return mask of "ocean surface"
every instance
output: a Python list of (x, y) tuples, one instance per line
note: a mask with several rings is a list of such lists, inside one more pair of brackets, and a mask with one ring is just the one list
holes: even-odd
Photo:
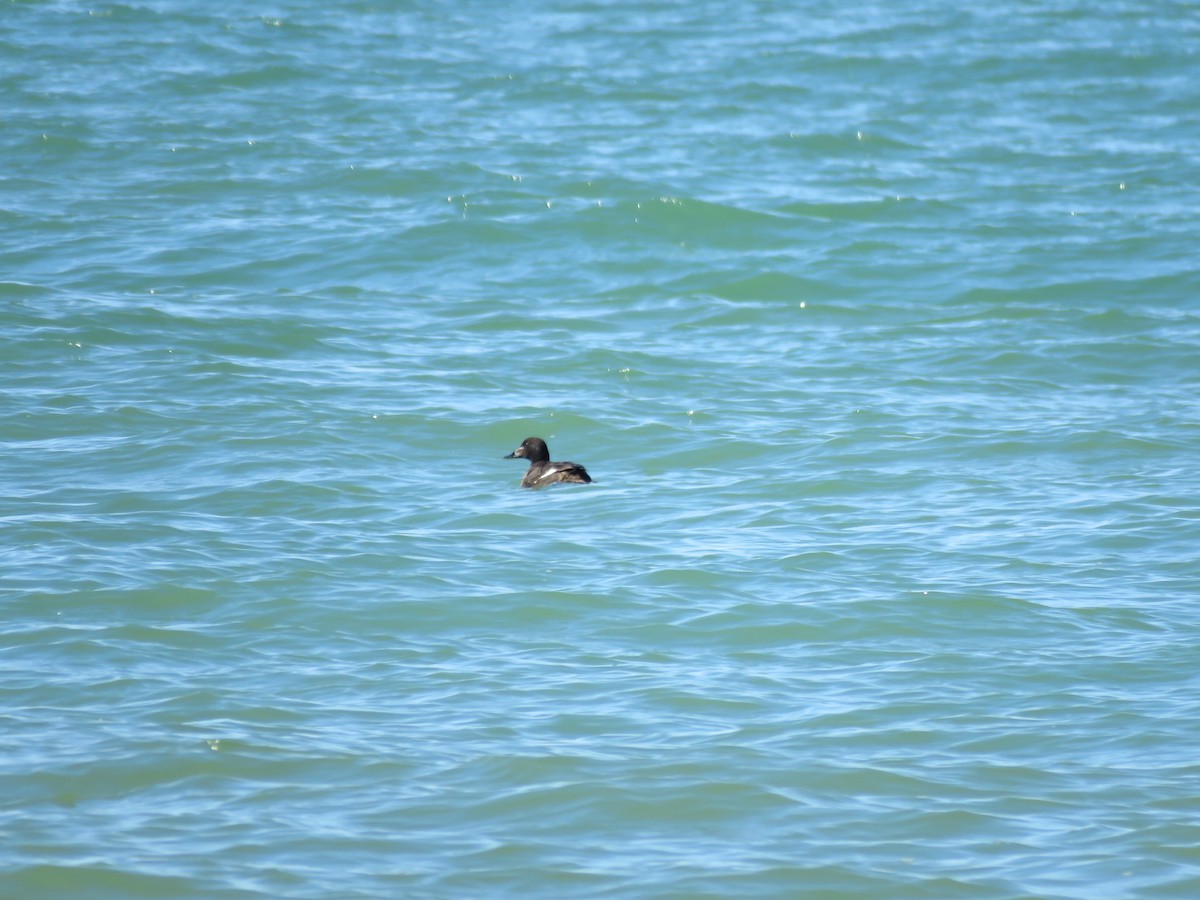
[[(1200, 3), (1169, 0), (942, 2), (300, 2), (0, 0), (0, 898), (1010, 898), (1196, 898), (1200, 883)], [(523, 462), (502, 459), (528, 435), (590, 470), (594, 484), (522, 491)]]

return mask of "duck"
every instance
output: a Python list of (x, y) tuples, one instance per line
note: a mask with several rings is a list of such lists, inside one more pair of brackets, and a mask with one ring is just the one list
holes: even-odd
[(521, 486), (525, 488), (537, 488), (556, 483), (591, 483), (592, 479), (584, 467), (574, 462), (562, 461), (552, 462), (546, 442), (539, 437), (528, 437), (513, 451), (503, 458), (508, 459), (528, 459), (530, 464), (521, 481)]

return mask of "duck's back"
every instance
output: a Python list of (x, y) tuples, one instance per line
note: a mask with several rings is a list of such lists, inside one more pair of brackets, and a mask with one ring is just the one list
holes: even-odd
[(591, 483), (592, 479), (582, 465), (566, 461), (542, 462), (532, 464), (526, 472), (522, 481), (522, 487), (539, 487), (557, 483)]

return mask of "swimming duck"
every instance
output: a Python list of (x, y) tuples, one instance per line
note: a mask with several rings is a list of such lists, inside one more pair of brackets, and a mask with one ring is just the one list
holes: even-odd
[(519, 447), (503, 458), (509, 459), (520, 458), (528, 459), (530, 464), (521, 482), (521, 487), (534, 488), (556, 483), (590, 483), (592, 480), (583, 465), (565, 461), (551, 462), (548, 447), (543, 439), (536, 437), (529, 437), (524, 440)]

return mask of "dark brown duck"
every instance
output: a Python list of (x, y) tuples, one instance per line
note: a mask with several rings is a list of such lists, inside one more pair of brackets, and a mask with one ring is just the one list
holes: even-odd
[(519, 458), (528, 459), (530, 464), (521, 482), (521, 486), (527, 488), (535, 488), (557, 483), (590, 483), (592, 480), (584, 467), (576, 463), (565, 461), (552, 462), (545, 440), (535, 437), (529, 437), (524, 440), (519, 447), (505, 457), (507, 459)]

